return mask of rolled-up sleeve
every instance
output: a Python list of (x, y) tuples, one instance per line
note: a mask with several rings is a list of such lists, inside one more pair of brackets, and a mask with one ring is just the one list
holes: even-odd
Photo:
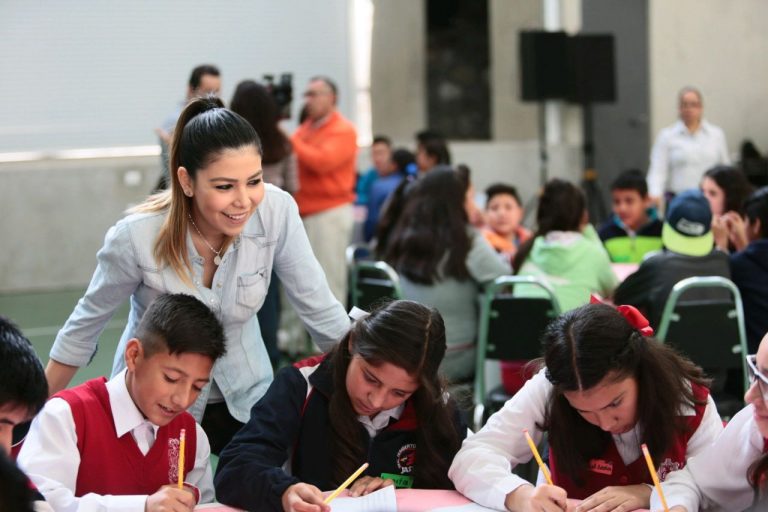
[(118, 223), (107, 232), (104, 244), (97, 254), (97, 266), (85, 294), (79, 301), (66, 323), (57, 335), (50, 353), (50, 358), (61, 363), (79, 367), (87, 365), (95, 353), (99, 336), (119, 306), (131, 296), (142, 280), (141, 270), (137, 262), (127, 223)]

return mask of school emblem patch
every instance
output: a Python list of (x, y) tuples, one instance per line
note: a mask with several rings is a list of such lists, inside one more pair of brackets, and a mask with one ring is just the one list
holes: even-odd
[(671, 472), (676, 471), (682, 469), (683, 465), (677, 461), (673, 461), (669, 458), (666, 458), (660, 465), (658, 471), (659, 480), (664, 481)]
[(168, 438), (168, 460), (169, 464), (168, 475), (169, 483), (174, 484), (178, 482), (179, 469), (178, 465), (179, 459), (180, 439), (176, 438)]
[(416, 445), (412, 442), (401, 447), (398, 451), (396, 457), (396, 463), (399, 471), (403, 474), (407, 474), (412, 473), (415, 462)]

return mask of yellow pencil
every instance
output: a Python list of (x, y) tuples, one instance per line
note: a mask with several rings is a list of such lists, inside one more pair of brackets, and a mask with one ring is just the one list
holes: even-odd
[(549, 471), (547, 467), (544, 463), (538, 451), (534, 442), (527, 429), (524, 429), (523, 432), (535, 459), (546, 480), (549, 485), (554, 485)]
[(657, 472), (655, 468), (648, 450), (647, 446), (644, 442), (641, 446), (642, 451), (645, 457), (649, 471), (651, 475), (652, 480), (663, 505), (665, 512), (670, 512), (664, 495), (658, 479)]
[(366, 462), (359, 468), (345, 481), (332, 493), (324, 500), (324, 504), (328, 504), (335, 498), (345, 489), (364, 471), (368, 468), (369, 464)]
[(185, 429), (181, 429), (180, 434), (179, 452), (178, 463), (178, 488), (181, 489), (183, 488), (184, 478), (184, 473), (185, 439)]

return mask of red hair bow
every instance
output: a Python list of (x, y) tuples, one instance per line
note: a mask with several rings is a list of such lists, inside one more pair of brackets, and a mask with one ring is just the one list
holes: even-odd
[[(638, 309), (630, 305), (620, 305), (614, 307), (627, 321), (632, 327), (636, 329), (644, 336), (653, 336), (654, 332), (647, 319)], [(603, 300), (595, 294), (590, 295), (590, 304), (601, 304), (611, 305)]]

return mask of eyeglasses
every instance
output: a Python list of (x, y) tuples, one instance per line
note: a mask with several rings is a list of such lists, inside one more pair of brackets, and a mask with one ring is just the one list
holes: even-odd
[(768, 378), (758, 370), (756, 360), (756, 355), (747, 355), (746, 358), (749, 382), (751, 388), (757, 381), (763, 400), (768, 403)]

